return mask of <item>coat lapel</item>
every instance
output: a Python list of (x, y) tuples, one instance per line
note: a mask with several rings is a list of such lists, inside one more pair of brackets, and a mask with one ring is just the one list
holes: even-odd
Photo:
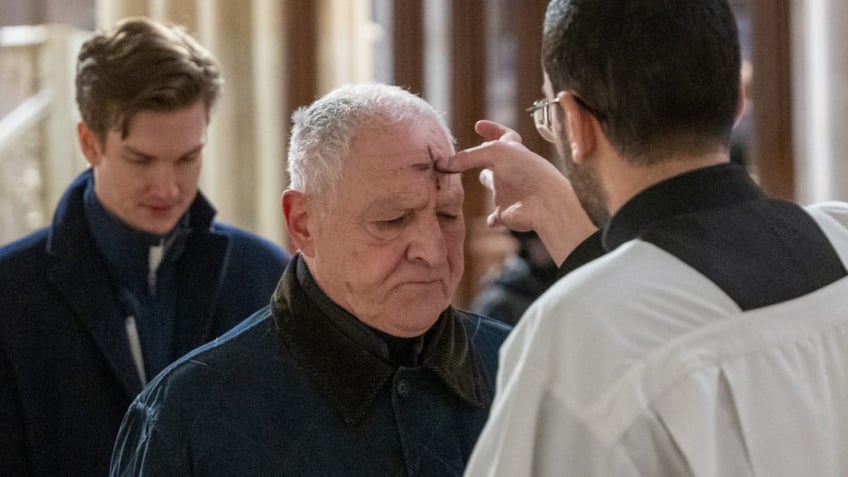
[(125, 317), (121, 313), (115, 297), (113, 287), (105, 263), (98, 257), (89, 255), (81, 258), (68, 258), (54, 257), (48, 271), (48, 279), (52, 281), (68, 303), (77, 319), (81, 322), (100, 351), (129, 397), (133, 398), (142, 388), (131, 354), (125, 327)]
[(106, 262), (98, 252), (95, 244), (85, 223), (83, 201), (83, 192), (92, 172), (88, 169), (73, 182), (58, 205), (49, 235), (47, 249), (49, 257), (47, 276), (66, 300), (73, 316), (80, 321), (114, 373), (129, 397), (134, 398), (141, 389), (142, 385), (133, 362), (125, 327), (125, 319), (117, 302), (113, 285)]

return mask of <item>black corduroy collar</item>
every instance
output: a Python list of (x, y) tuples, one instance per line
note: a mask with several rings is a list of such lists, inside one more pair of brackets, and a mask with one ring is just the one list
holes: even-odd
[[(389, 362), (385, 343), (355, 317), (331, 301), (317, 286), (301, 256), (297, 253), (292, 259), (274, 293), (271, 309), (278, 334), (289, 352), (313, 381), (332, 407), (340, 413), (346, 424), (355, 425), (361, 421), (372, 407), (378, 395), (391, 379), (397, 368)], [(440, 316), (435, 324), (422, 337), (421, 350), (418, 361), (420, 367), (432, 371), (454, 395), (470, 406), (481, 407), (488, 401), (467, 331), (460, 321), (462, 319), (453, 308), (448, 308)]]

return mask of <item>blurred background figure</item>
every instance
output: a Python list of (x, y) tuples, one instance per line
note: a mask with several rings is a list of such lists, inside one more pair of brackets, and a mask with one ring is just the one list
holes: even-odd
[(476, 313), (497, 319), (511, 325), (515, 325), (529, 305), (549, 287), (557, 278), (557, 267), (534, 231), (522, 232), (509, 231), (516, 242), (517, 249), (515, 253), (507, 256), (499, 270), (484, 279), (480, 291), (475, 298), (471, 308)]

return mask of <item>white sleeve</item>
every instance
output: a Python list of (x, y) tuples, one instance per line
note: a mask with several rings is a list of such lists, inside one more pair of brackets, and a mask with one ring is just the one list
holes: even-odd
[[(633, 241), (579, 269), (555, 284), (527, 310), (501, 350), (496, 394), (490, 414), (465, 471), (467, 476), (604, 475), (626, 476), (647, 475), (689, 475), (688, 463), (653, 403), (689, 371), (673, 360), (646, 369), (656, 351), (718, 318), (738, 313), (738, 307), (724, 292), (683, 262), (650, 244)], [(650, 381), (641, 382), (648, 370)]]
[(501, 362), (497, 380), (497, 392), (488, 421), (472, 454), (465, 475), (474, 476), (616, 475), (621, 476), (640, 475), (627, 455), (617, 443), (607, 444), (598, 439), (572, 410), (567, 397), (556, 385), (549, 374), (549, 367), (539, 362), (539, 357), (557, 351), (545, 348), (558, 340), (548, 340), (549, 334), (542, 333), (531, 324), (536, 321), (525, 316), (522, 325), (515, 329), (501, 351)]

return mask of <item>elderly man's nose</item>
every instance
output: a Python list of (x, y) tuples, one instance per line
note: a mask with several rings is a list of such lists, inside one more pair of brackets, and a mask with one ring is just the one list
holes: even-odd
[(443, 231), (437, 217), (430, 217), (420, 220), (412, 232), (408, 249), (408, 256), (410, 260), (417, 261), (422, 261), (431, 267), (439, 264), (446, 260), (447, 252)]

